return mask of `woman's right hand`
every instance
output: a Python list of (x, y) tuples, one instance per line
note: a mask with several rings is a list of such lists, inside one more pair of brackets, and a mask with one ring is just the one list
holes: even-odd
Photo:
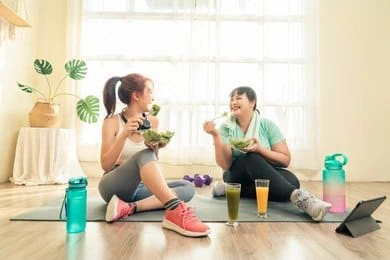
[(214, 122), (215, 121), (206, 121), (205, 123), (204, 121), (203, 127), (204, 131), (209, 134), (215, 137), (216, 136), (218, 135), (218, 132), (215, 126), (216, 126)]
[(213, 139), (214, 146), (215, 152), (215, 157), (217, 165), (221, 167), (222, 169), (227, 170), (230, 168), (232, 161), (232, 157), (231, 146), (228, 144), (224, 144), (224, 143), (221, 136), (216, 128), (216, 124), (212, 121), (207, 121), (203, 123), (203, 128), (206, 133), (211, 135)]
[(140, 125), (141, 124), (142, 124), (144, 118), (141, 113), (140, 115), (136, 115), (131, 117), (126, 120), (128, 120), (124, 127), (123, 132), (127, 135), (125, 136), (129, 136), (131, 133), (136, 132)]

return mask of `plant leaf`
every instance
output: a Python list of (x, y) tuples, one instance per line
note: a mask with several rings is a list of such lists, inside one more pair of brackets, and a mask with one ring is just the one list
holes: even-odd
[(79, 80), (84, 78), (86, 76), (87, 70), (87, 66), (85, 62), (81, 60), (72, 59), (65, 64), (65, 69), (66, 71), (69, 75), (69, 77), (75, 80)]
[(34, 68), (36, 71), (37, 72), (44, 75), (48, 75), (52, 73), (53, 69), (52, 70), (52, 66), (49, 61), (42, 59), (36, 59), (34, 62)]
[(17, 84), (21, 90), (28, 93), (32, 93), (33, 91), (32, 87), (28, 86), (29, 85), (24, 85), (17, 82)]
[(96, 97), (92, 95), (88, 96), (84, 99), (80, 99), (77, 103), (77, 104), (76, 111), (77, 109), (77, 114), (81, 121), (88, 123), (95, 123), (98, 121), (99, 115), (99, 99)]

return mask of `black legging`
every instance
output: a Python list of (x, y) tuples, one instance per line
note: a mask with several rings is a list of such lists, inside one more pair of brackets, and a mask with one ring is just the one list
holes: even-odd
[(256, 153), (249, 153), (244, 156), (241, 156), (234, 161), (228, 172), (224, 172), (223, 178), (225, 182), (230, 182), (241, 183), (241, 196), (243, 197), (256, 198), (255, 179), (270, 179), (269, 194), (269, 200), (278, 202), (289, 201), (291, 193), (296, 189), (300, 187), (299, 181), (295, 175), (286, 169), (273, 166), (260, 155)]

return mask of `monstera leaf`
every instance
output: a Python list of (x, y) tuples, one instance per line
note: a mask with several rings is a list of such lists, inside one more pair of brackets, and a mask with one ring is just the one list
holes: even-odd
[(85, 62), (81, 60), (78, 60), (74, 59), (69, 61), (65, 64), (65, 69), (69, 76), (71, 78), (75, 80), (79, 80), (84, 78), (86, 76), (87, 72), (87, 66)]
[(34, 67), (35, 71), (43, 75), (50, 75), (52, 72), (53, 71), (52, 66), (49, 61), (41, 59), (36, 59), (34, 62)]
[(88, 123), (95, 123), (98, 121), (99, 115), (99, 100), (97, 97), (93, 96), (88, 96), (84, 98), (86, 99), (81, 99), (77, 102), (77, 106), (76, 108), (78, 117), (79, 117), (81, 121)]

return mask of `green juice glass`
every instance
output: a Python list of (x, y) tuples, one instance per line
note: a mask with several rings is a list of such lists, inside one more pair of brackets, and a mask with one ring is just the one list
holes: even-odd
[(239, 183), (226, 183), (225, 188), (226, 193), (226, 197), (228, 212), (228, 216), (229, 218), (225, 225), (232, 226), (236, 226), (239, 224), (238, 221), (239, 206), (240, 198), (241, 184)]

